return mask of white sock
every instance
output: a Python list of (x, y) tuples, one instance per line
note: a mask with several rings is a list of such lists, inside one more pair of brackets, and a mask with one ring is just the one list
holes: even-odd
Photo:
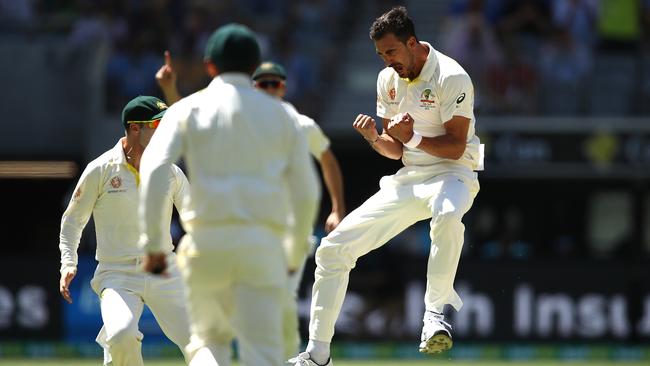
[(330, 355), (330, 343), (326, 342), (319, 341), (313, 340), (309, 340), (306, 350), (310, 355), (310, 358), (316, 363), (320, 365), (325, 365), (329, 361)]

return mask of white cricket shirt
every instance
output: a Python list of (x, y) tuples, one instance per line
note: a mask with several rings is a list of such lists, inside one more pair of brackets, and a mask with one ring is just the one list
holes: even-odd
[[(97, 245), (95, 258), (100, 262), (116, 262), (134, 259), (143, 255), (142, 249), (138, 247), (139, 229), (137, 210), (138, 206), (138, 187), (140, 178), (136, 169), (127, 162), (120, 139), (114, 147), (88, 164), (81, 175), (67, 208), (62, 217), (59, 248), (60, 248), (62, 269), (66, 267), (77, 267), (77, 251), (82, 232), (91, 215), (94, 219)], [(173, 204), (181, 213), (183, 198), (189, 194), (188, 181), (179, 167), (172, 165), (165, 175), (169, 188), (160, 201), (162, 232), (166, 233), (161, 239), (161, 251), (172, 252), (173, 246), (170, 231), (170, 224)]]
[(415, 148), (403, 147), (402, 163), (406, 166), (429, 166), (441, 163), (449, 166), (460, 165), (475, 170), (480, 169), (481, 162), (480, 145), (479, 139), (475, 134), (475, 120), (473, 111), (474, 103), (474, 89), (470, 77), (460, 65), (453, 59), (437, 51), (428, 42), (420, 42), (429, 48), (428, 57), (418, 77), (412, 81), (400, 77), (393, 68), (387, 67), (380, 72), (377, 81), (377, 116), (388, 119), (398, 114), (407, 112), (414, 118), (414, 125), (413, 130), (425, 137), (433, 137), (445, 134), (444, 123), (449, 121), (454, 116), (462, 116), (470, 119), (470, 124), (467, 135), (467, 145), (463, 156), (458, 160), (439, 158)]
[(156, 252), (161, 244), (159, 192), (166, 191), (165, 182), (156, 178), (165, 167), (183, 156), (192, 183), (188, 203), (181, 215), (184, 228), (189, 232), (198, 227), (213, 227), (223, 225), (263, 225), (281, 233), (289, 231), (287, 216), (292, 212), (296, 220), (291, 229), (296, 244), (288, 252), (289, 267), (295, 268), (307, 251), (307, 240), (312, 230), (319, 198), (319, 185), (312, 161), (308, 154), (306, 140), (298, 131), (297, 123), (278, 100), (253, 88), (250, 77), (242, 73), (225, 73), (216, 77), (208, 87), (177, 102), (168, 109), (142, 158), (141, 173), (142, 178), (140, 216), (145, 228), (140, 242), (148, 252)]
[(303, 114), (299, 113), (291, 103), (282, 100), (282, 103), (290, 113), (294, 114), (295, 118), (298, 122), (300, 130), (305, 136), (307, 138), (308, 148), (311, 155), (315, 158), (320, 161), (322, 154), (330, 147), (330, 141), (315, 121), (311, 118)]

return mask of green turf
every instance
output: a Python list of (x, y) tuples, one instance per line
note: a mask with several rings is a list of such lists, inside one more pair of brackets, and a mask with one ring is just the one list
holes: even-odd
[[(484, 362), (478, 361), (451, 361), (429, 360), (395, 360), (339, 361), (335, 360), (335, 366), (411, 366), (432, 365), (455, 366), (514, 366), (518, 365), (527, 366), (543, 366), (547, 365), (574, 366), (612, 366), (616, 365), (627, 366), (647, 366), (647, 364), (639, 362), (610, 362), (600, 361), (578, 362), (566, 362), (553, 360), (528, 362), (524, 361), (503, 362), (491, 361)], [(97, 366), (102, 364), (100, 359), (95, 360), (63, 359), (58, 360), (50, 359), (34, 359), (30, 360), (10, 359), (0, 359), (0, 366), (73, 366)], [(157, 360), (149, 361), (145, 361), (145, 366), (181, 366), (185, 364), (181, 361)]]

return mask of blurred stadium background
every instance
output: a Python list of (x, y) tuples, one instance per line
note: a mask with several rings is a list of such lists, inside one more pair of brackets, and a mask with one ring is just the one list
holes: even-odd
[[(72, 293), (74, 304), (66, 305), (58, 294), (58, 231), (60, 218), (84, 164), (112, 146), (122, 133), (119, 114), (126, 101), (139, 94), (161, 95), (153, 78), (166, 48), (171, 51), (184, 95), (208, 84), (200, 64), (205, 40), (217, 26), (234, 20), (248, 25), (258, 33), (266, 58), (282, 62), (288, 68), (289, 98), (303, 113), (313, 116), (329, 136), (344, 171), (347, 205), (352, 210), (376, 190), (379, 177), (396, 171), (400, 164), (375, 155), (350, 126), (357, 113), (375, 114), (375, 77), (382, 66), (366, 33), (373, 19), (397, 3), (406, 5), (415, 21), (418, 36), (459, 61), (473, 77), (477, 95), (477, 130), (487, 149), (486, 171), (480, 174), (482, 190), (466, 219), (466, 242), (456, 284), (466, 304), (462, 312), (448, 314), (455, 326), (455, 348), (434, 363), (498, 365), (502, 362), (553, 364), (562, 361), (602, 365), (623, 362), (650, 363), (650, 1), (646, 0), (348, 0), (0, 0), (0, 73), (2, 124), (0, 139), (0, 191), (4, 193), (2, 223), (3, 249), (0, 259), (0, 365), (30, 365), (30, 358), (51, 359), (37, 364), (98, 364), (102, 353), (93, 341), (101, 325), (98, 302), (88, 283), (95, 269), (93, 224), (87, 228), (80, 249), (80, 265)], [(421, 364), (417, 351), (428, 246), (428, 223), (420, 223), (393, 240), (386, 247), (361, 259), (353, 272), (343, 313), (338, 323), (333, 352), (336, 358), (365, 360), (365, 364)], [(178, 350), (163, 338), (150, 312), (141, 321), (146, 359), (165, 359), (160, 364), (180, 364)], [(306, 325), (314, 264), (312, 259), (307, 268), (300, 299), (303, 331)], [(329, 210), (329, 202), (323, 200), (321, 222)], [(176, 241), (183, 231), (175, 224)]]

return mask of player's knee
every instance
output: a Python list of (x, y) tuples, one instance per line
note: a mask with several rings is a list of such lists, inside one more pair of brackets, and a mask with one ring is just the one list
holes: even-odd
[(321, 243), (316, 252), (315, 259), (318, 267), (327, 270), (348, 270), (355, 266), (356, 259), (349, 252), (344, 245), (331, 243), (325, 239)]
[(436, 213), (434, 213), (432, 221), (432, 225), (447, 225), (452, 224), (450, 225), (456, 224), (461, 222), (463, 214), (459, 210), (455, 209), (449, 209), (445, 210), (442, 210)]

